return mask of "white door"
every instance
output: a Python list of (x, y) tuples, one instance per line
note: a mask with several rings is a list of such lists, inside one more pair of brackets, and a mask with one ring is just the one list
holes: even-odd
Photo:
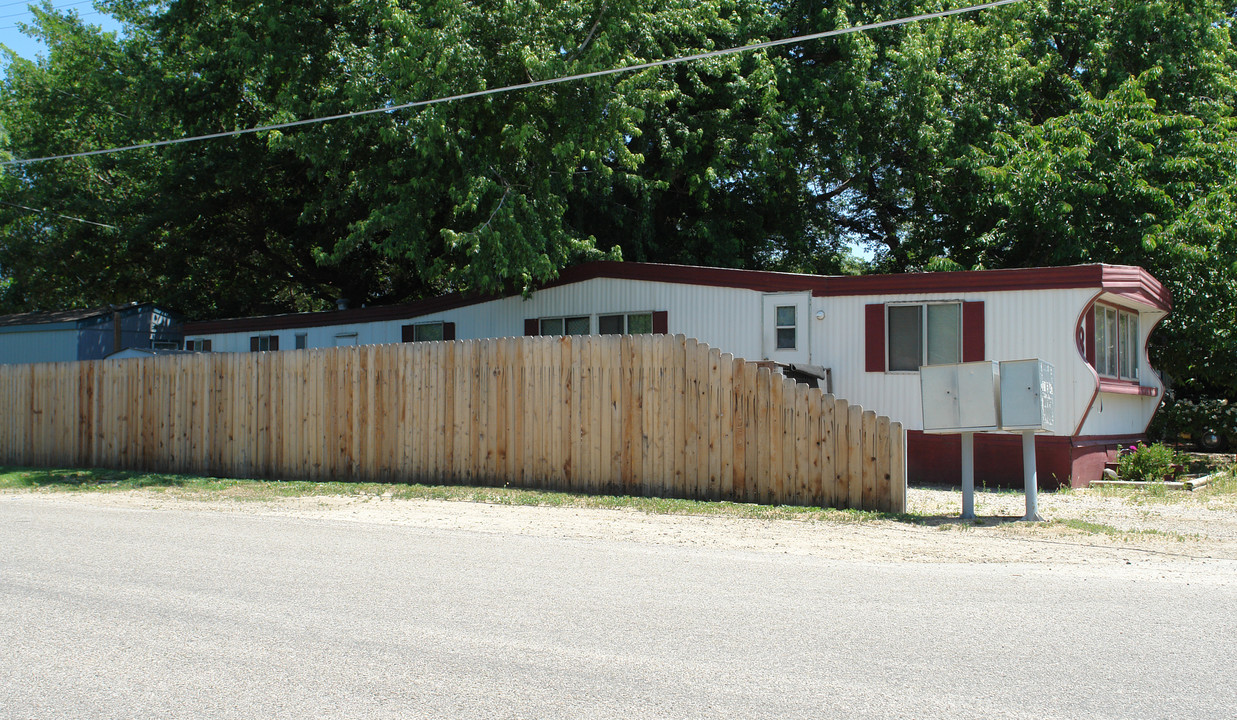
[(810, 364), (811, 360), (809, 337), (810, 292), (796, 293), (771, 293), (763, 296), (762, 321), (762, 359), (783, 363), (799, 363)]

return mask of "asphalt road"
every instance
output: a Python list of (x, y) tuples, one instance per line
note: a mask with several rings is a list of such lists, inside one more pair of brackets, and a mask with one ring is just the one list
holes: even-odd
[(1192, 566), (1121, 567), (855, 563), (774, 554), (440, 530), (374, 524), (175, 510), (141, 510), (10, 498), (0, 503), (0, 718), (1158, 718), (1233, 718), (1237, 701), (1232, 672), (1237, 656), (1237, 588), (1231, 576)]

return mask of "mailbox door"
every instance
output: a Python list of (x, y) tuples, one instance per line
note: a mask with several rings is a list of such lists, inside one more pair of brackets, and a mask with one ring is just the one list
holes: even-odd
[[(1051, 366), (1038, 360), (1002, 361), (1000, 370), (1002, 428), (1009, 430), (1051, 429), (1051, 421), (1045, 422), (1045, 406), (1052, 408)], [(1048, 384), (1048, 398), (1044, 398), (1043, 383), (1046, 378)], [(1049, 374), (1047, 378), (1042, 377), (1045, 368)]]
[(999, 425), (997, 405), (997, 366), (992, 361), (920, 367), (920, 373), (924, 430), (928, 432), (995, 431)]
[(958, 374), (957, 380), (959, 403), (959, 428), (994, 429), (1000, 424), (997, 415), (998, 404), (995, 396), (997, 384), (997, 368), (992, 362), (957, 364)]
[(959, 379), (956, 365), (948, 366), (925, 366), (920, 369), (924, 428), (926, 431), (958, 429), (960, 421)]

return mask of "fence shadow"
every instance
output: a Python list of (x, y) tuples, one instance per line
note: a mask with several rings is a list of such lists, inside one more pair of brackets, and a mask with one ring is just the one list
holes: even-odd
[(111, 470), (99, 468), (73, 470), (15, 467), (13, 468), (0, 468), (0, 472), (16, 476), (13, 480), (16, 485), (34, 488), (48, 488), (52, 487), (82, 489), (88, 489), (94, 487), (121, 487), (130, 489), (183, 487), (186, 483), (181, 477), (164, 474), (149, 474), (120, 470)]

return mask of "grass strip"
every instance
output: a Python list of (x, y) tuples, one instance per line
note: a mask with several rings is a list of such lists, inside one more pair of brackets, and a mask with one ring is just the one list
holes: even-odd
[(1152, 537), (1174, 540), (1182, 542), (1190, 538), (1182, 534), (1151, 529), (1124, 530), (1104, 523), (1099, 523), (1078, 519), (1061, 519), (1049, 521), (1049, 525), (1056, 525), (1070, 528), (1074, 530), (1093, 535), (1102, 535), (1122, 539), (1130, 539)]
[(856, 523), (887, 519), (906, 520), (910, 517), (870, 511), (794, 506), (776, 506), (724, 501), (706, 501), (665, 498), (584, 494), (500, 487), (484, 487), (398, 483), (286, 481), (253, 479), (235, 479), (103, 469), (46, 469), (0, 467), (0, 491), (21, 492), (101, 493), (135, 491), (166, 494), (179, 499), (203, 501), (271, 502), (286, 498), (317, 497), (370, 498), (454, 501), (520, 506), (619, 509), (655, 514), (690, 515), (775, 520), (792, 520), (837, 523)]

